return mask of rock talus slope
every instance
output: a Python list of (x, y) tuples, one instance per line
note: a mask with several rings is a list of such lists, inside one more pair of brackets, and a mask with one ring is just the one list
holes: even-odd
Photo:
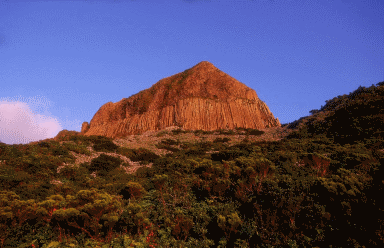
[(87, 121), (83, 123), (81, 133), (85, 135), (100, 135), (115, 138), (129, 135), (142, 133), (149, 130), (160, 130), (170, 126), (178, 126), (188, 130), (211, 130), (240, 127), (262, 129), (268, 127), (280, 126), (279, 120), (273, 116), (266, 104), (259, 99), (255, 91), (218, 69), (210, 63), (204, 61), (183, 72), (161, 80), (148, 89), (142, 91), (128, 98), (124, 98), (120, 101), (115, 103), (109, 102), (103, 105), (94, 116), (88, 125)]

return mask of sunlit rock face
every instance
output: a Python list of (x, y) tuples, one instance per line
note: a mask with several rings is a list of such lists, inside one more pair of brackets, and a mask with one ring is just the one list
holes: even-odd
[(255, 91), (218, 69), (213, 64), (204, 61), (185, 71), (163, 79), (159, 81), (150, 88), (115, 103), (109, 102), (103, 105), (96, 113), (89, 124), (85, 122), (82, 127), (81, 133), (87, 135), (100, 135), (114, 138), (141, 133), (151, 130), (160, 130), (172, 126), (178, 126), (187, 130), (213, 130), (239, 127), (261, 129), (268, 127), (280, 126), (279, 120), (273, 116), (266, 104), (259, 99)]
[(88, 122), (84, 122), (82, 123), (81, 134), (82, 134), (86, 133), (89, 129), (89, 127), (90, 127)]

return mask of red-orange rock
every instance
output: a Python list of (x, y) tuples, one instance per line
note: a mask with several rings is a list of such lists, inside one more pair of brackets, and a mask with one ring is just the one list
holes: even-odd
[(273, 116), (266, 104), (259, 99), (255, 91), (218, 69), (210, 63), (204, 61), (185, 71), (159, 81), (150, 88), (115, 103), (109, 102), (103, 105), (94, 116), (89, 124), (83, 123), (81, 134), (90, 135), (100, 135), (114, 138), (134, 134), (138, 134), (150, 130), (160, 130), (170, 126), (178, 126), (188, 130), (213, 130), (239, 127), (260, 129), (268, 127), (280, 126), (279, 120)]
[(84, 122), (82, 123), (81, 134), (82, 134), (86, 133), (89, 129), (89, 127), (90, 127), (88, 122)]

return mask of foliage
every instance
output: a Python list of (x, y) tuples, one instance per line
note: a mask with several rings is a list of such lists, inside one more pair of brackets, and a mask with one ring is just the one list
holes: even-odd
[(146, 192), (142, 185), (138, 183), (134, 182), (130, 182), (125, 185), (125, 186), (120, 192), (120, 193), (123, 197), (123, 199), (129, 199), (131, 198), (136, 199), (140, 199)]
[(105, 152), (115, 152), (118, 147), (118, 146), (111, 141), (109, 140), (105, 140), (107, 141), (98, 142), (100, 143), (95, 143), (93, 146), (94, 150), (98, 152), (104, 151)]
[(111, 156), (104, 154), (100, 154), (100, 156), (96, 158), (92, 159), (89, 169), (89, 171), (97, 171), (97, 174), (102, 176), (106, 176), (106, 174), (119, 166), (122, 162), (122, 160), (120, 158)]
[(213, 143), (223, 143), (228, 142), (232, 139), (226, 137), (224, 138), (215, 138), (217, 139), (213, 140)]
[(246, 135), (261, 135), (265, 133), (266, 132), (259, 130), (250, 128), (246, 128), (238, 127), (234, 129), (239, 133)]
[(172, 131), (173, 135), (175, 135), (187, 133), (191, 132), (191, 131), (180, 129), (182, 128), (177, 128), (179, 129), (173, 129)]
[(237, 134), (232, 130), (231, 129), (225, 130), (221, 129), (217, 131), (219, 132), (218, 133), (222, 135), (232, 135)]
[[(295, 123), (297, 130), (285, 139), (273, 142), (243, 142), (233, 145), (225, 144), (231, 138), (219, 136), (212, 142), (181, 142), (175, 137), (163, 140), (157, 145), (166, 149), (175, 149), (171, 155), (159, 156), (148, 150), (113, 147), (111, 139), (100, 136), (87, 136), (76, 135), (65, 137), (66, 142), (44, 141), (27, 145), (7, 145), (0, 142), (0, 247), (177, 247), (378, 247), (383, 245), (384, 203), (381, 198), (384, 192), (383, 180), (384, 172), (384, 141), (381, 123), (383, 90), (382, 83), (368, 88), (361, 87), (349, 95), (343, 95), (329, 101), (320, 110), (312, 111), (312, 115)], [(120, 166), (123, 160), (105, 154), (77, 166), (72, 152), (85, 155), (91, 154), (86, 148), (90, 145), (104, 151), (114, 151), (135, 161), (152, 162), (152, 167), (142, 166), (134, 173), (128, 174)], [(248, 135), (261, 135), (258, 130), (238, 128), (233, 133)], [(212, 131), (196, 131), (195, 134), (205, 134), (220, 135), (220, 130)], [(89, 174), (97, 170), (96, 178)]]
[(68, 150), (77, 153), (86, 155), (90, 155), (91, 153), (87, 148), (87, 146), (83, 144), (69, 143), (63, 143), (63, 147)]
[[(162, 137), (168, 134), (169, 134), (169, 132), (165, 130), (161, 131), (156, 134), (156, 137)], [(173, 129), (172, 131), (174, 131)]]
[(144, 163), (147, 163), (152, 162), (156, 159), (160, 157), (159, 156), (149, 150), (144, 148), (135, 149), (123, 148), (121, 147), (116, 151), (120, 154), (129, 158), (130, 158), (130, 160), (135, 162), (140, 161)]
[(212, 134), (216, 131), (211, 131), (199, 130), (195, 130), (194, 133), (196, 135)]

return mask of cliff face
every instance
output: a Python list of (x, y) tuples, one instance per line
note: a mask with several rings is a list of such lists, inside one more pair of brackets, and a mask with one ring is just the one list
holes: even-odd
[(114, 138), (128, 135), (141, 133), (150, 130), (160, 130), (170, 126), (178, 126), (188, 130), (211, 130), (240, 127), (261, 129), (267, 127), (280, 126), (280, 122), (272, 114), (266, 104), (259, 99), (256, 92), (218, 69), (209, 62), (201, 62), (190, 69), (159, 81), (150, 88), (142, 91), (135, 95), (115, 103), (110, 102), (103, 105), (94, 116), (89, 124), (83, 123), (81, 133), (87, 135), (101, 135)]

